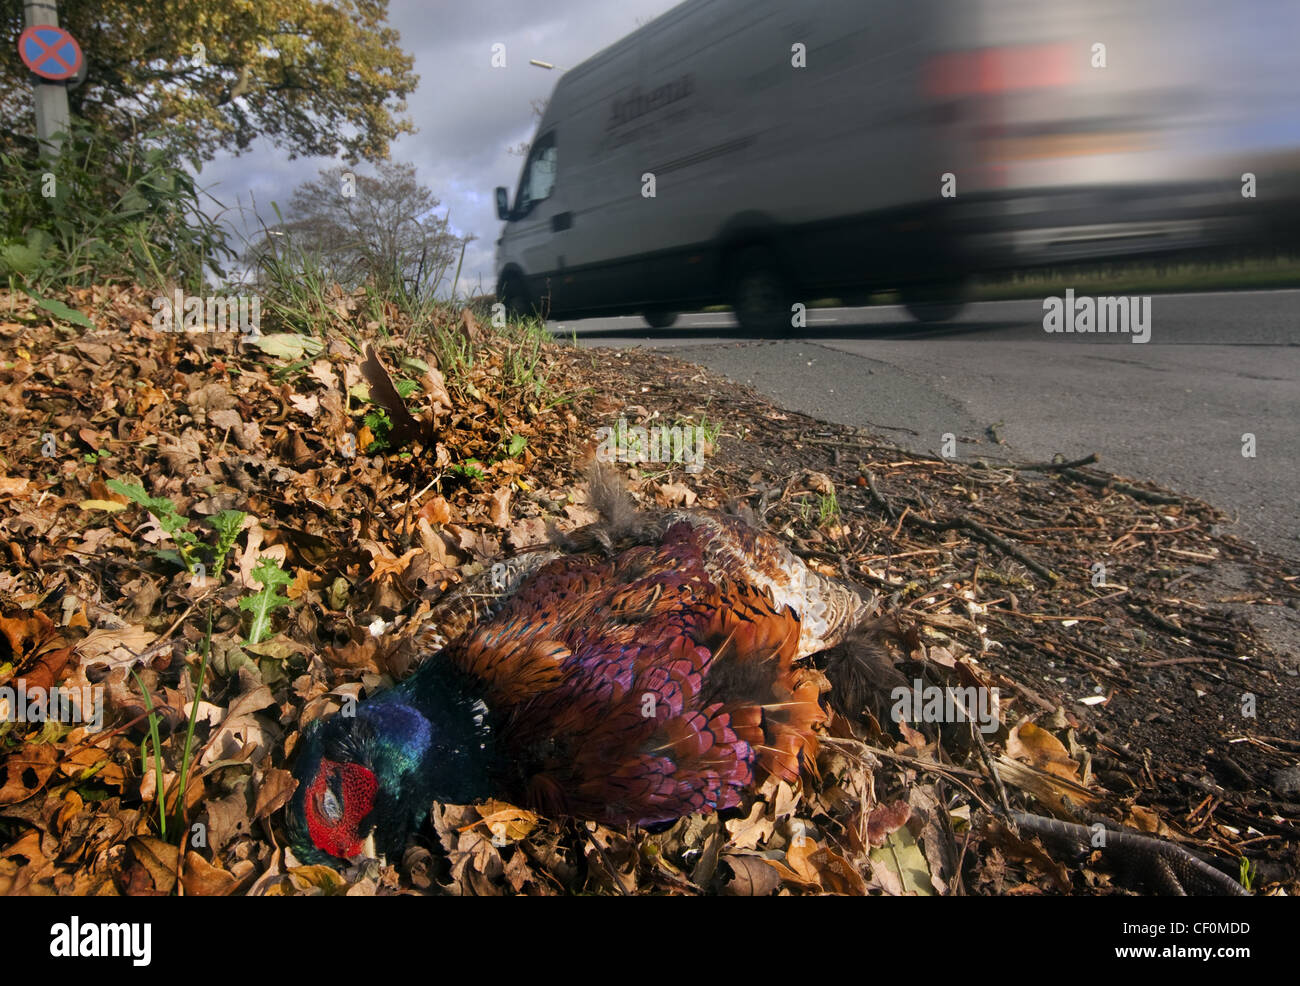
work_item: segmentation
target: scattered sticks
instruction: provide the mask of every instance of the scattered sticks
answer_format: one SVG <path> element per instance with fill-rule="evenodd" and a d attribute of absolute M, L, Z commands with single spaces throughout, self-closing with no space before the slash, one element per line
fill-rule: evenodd
<path fill-rule="evenodd" d="M 994 533 L 978 521 L 963 514 L 940 521 L 933 521 L 919 516 L 907 508 L 900 512 L 880 490 L 873 473 L 868 470 L 863 470 L 869 490 L 873 498 L 889 516 L 900 524 L 905 523 L 936 532 L 952 530 L 965 530 L 987 544 L 994 547 L 1016 560 L 1047 581 L 1054 582 L 1059 581 L 1059 576 L 1027 555 L 1006 539 Z"/>

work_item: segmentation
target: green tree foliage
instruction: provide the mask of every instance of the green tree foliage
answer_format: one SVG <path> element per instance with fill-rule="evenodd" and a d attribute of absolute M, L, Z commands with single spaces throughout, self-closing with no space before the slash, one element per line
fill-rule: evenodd
<path fill-rule="evenodd" d="M 68 91 L 71 113 L 125 143 L 135 143 L 143 133 L 161 137 L 167 147 L 198 165 L 220 150 L 242 152 L 261 136 L 296 155 L 344 156 L 347 161 L 384 159 L 393 138 L 414 128 L 401 116 L 417 83 L 412 56 L 400 50 L 398 33 L 386 25 L 388 0 L 169 0 L 163 3 L 142 3 L 137 0 L 60 0 L 59 20 L 78 40 L 88 63 L 85 83 Z M 0 151 L 27 151 L 19 134 L 35 132 L 30 79 L 13 42 L 24 27 L 21 0 L 0 0 L 0 35 L 11 40 L 0 46 L 0 114 L 8 126 L 0 131 Z"/>

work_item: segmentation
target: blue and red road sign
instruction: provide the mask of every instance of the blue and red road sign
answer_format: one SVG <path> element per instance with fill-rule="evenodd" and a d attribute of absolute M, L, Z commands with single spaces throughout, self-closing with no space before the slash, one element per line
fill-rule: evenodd
<path fill-rule="evenodd" d="M 78 44 L 66 30 L 49 25 L 35 25 L 23 30 L 18 42 L 19 54 L 24 64 L 34 73 L 44 79 L 55 81 L 66 81 L 76 76 L 82 65 L 83 55 Z"/>

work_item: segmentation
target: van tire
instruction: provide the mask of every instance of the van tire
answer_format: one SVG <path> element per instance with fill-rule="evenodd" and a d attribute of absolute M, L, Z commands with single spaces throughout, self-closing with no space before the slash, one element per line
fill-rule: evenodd
<path fill-rule="evenodd" d="M 963 282 L 932 285 L 918 285 L 903 289 L 900 294 L 903 305 L 914 319 L 923 323 L 937 323 L 949 321 L 956 317 L 966 306 L 967 285 Z"/>
<path fill-rule="evenodd" d="M 498 301 L 504 306 L 508 319 L 519 320 L 533 315 L 533 308 L 522 280 L 518 275 L 511 274 L 503 279 L 498 291 Z"/>
<path fill-rule="evenodd" d="M 738 323 L 745 332 L 756 337 L 781 337 L 790 333 L 793 296 L 789 283 L 776 259 L 770 251 L 761 247 L 750 247 L 740 254 L 732 267 L 731 287 L 733 311 Z"/>
<path fill-rule="evenodd" d="M 643 318 L 651 328 L 659 329 L 668 328 L 675 324 L 678 318 L 677 312 L 661 309 L 651 309 L 642 313 Z"/>

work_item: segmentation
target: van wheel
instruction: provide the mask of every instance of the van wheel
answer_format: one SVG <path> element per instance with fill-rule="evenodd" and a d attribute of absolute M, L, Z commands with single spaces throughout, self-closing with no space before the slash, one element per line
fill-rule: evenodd
<path fill-rule="evenodd" d="M 508 319 L 519 320 L 532 315 L 532 306 L 521 278 L 516 275 L 511 275 L 502 280 L 498 293 L 498 301 L 504 306 Z"/>
<path fill-rule="evenodd" d="M 963 282 L 911 286 L 900 291 L 902 303 L 915 320 L 925 323 L 946 322 L 956 317 L 966 306 L 967 283 Z"/>
<path fill-rule="evenodd" d="M 733 308 L 735 316 L 743 330 L 755 336 L 766 337 L 787 335 L 790 330 L 792 291 L 774 256 L 766 248 L 749 248 L 739 256 L 733 269 Z"/>
<path fill-rule="evenodd" d="M 671 327 L 677 321 L 678 315 L 676 312 L 660 309 L 651 309 L 642 313 L 642 317 L 650 327 L 658 329 Z"/>

